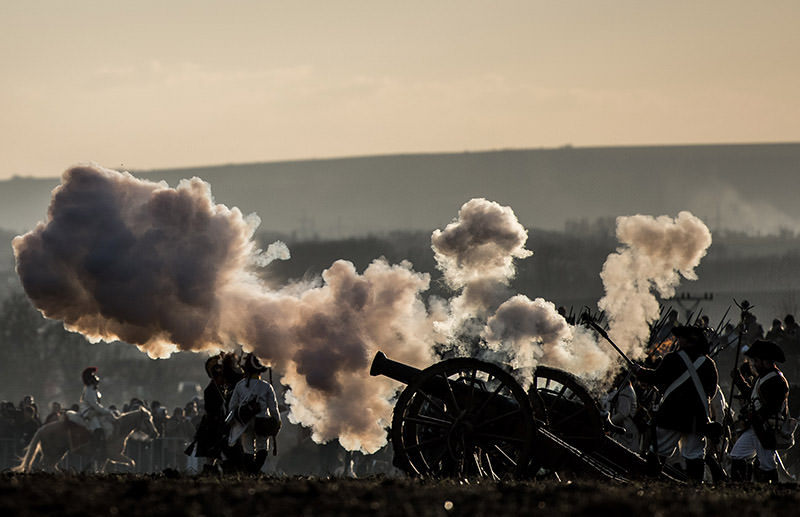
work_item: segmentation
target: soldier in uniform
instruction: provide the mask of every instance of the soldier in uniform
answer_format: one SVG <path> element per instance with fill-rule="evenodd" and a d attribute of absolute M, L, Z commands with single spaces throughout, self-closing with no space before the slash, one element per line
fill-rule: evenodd
<path fill-rule="evenodd" d="M 228 397 L 222 362 L 223 354 L 219 354 L 208 358 L 205 364 L 205 369 L 210 381 L 204 392 L 204 413 L 196 432 L 194 441 L 187 450 L 187 454 L 191 454 L 194 449 L 196 457 L 206 457 L 213 466 L 222 456 L 223 448 L 227 441 L 226 406 Z M 215 467 L 209 470 L 214 471 Z"/>
<path fill-rule="evenodd" d="M 710 411 L 709 404 L 717 388 L 718 376 L 716 364 L 708 355 L 709 344 L 703 330 L 694 326 L 675 326 L 671 332 L 677 339 L 677 349 L 667 354 L 654 370 L 637 365 L 633 369 L 639 381 L 656 387 L 662 395 L 655 413 L 655 442 L 652 447 L 659 460 L 662 465 L 678 446 L 686 465 L 687 477 L 696 482 L 702 482 L 705 471 L 705 451 Z"/>
<path fill-rule="evenodd" d="M 97 375 L 97 368 L 92 366 L 84 369 L 82 373 L 82 379 L 84 386 L 80 400 L 78 413 L 84 421 L 86 426 L 92 434 L 93 442 L 98 450 L 105 444 L 105 440 L 112 435 L 115 418 L 112 411 L 102 406 L 101 402 L 101 395 L 98 389 L 100 379 Z"/>
<path fill-rule="evenodd" d="M 254 474 L 260 472 L 266 460 L 270 435 L 275 436 L 280 428 L 281 420 L 275 393 L 271 384 L 261 379 L 259 375 L 267 369 L 254 354 L 248 353 L 243 358 L 243 369 L 246 376 L 236 384 L 230 399 L 228 420 L 231 424 L 228 445 L 233 446 L 238 440 L 241 444 L 244 455 L 243 466 L 246 471 Z"/>
<path fill-rule="evenodd" d="M 785 361 L 784 353 L 776 343 L 764 340 L 757 340 L 743 353 L 749 358 L 757 376 L 752 384 L 748 384 L 737 367 L 731 373 L 733 381 L 748 402 L 743 411 L 747 428 L 739 437 L 729 453 L 731 460 L 731 476 L 734 481 L 749 481 L 749 461 L 757 457 L 759 469 L 754 469 L 755 478 L 760 481 L 778 483 L 778 478 L 775 435 L 774 431 L 787 413 L 789 386 L 783 374 L 775 363 Z"/>

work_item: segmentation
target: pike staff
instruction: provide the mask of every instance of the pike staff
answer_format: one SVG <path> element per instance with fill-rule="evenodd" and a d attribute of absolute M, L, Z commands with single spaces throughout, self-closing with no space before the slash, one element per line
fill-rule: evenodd
<path fill-rule="evenodd" d="M 603 337 L 618 353 L 625 361 L 627 365 L 629 370 L 635 371 L 635 365 L 631 359 L 613 342 L 606 331 L 596 323 L 586 314 L 584 314 L 583 321 L 589 325 Z"/>
<path fill-rule="evenodd" d="M 741 350 L 742 340 L 746 327 L 747 316 L 750 314 L 750 310 L 753 308 L 746 299 L 740 305 L 734 298 L 734 303 L 740 310 L 740 322 L 738 331 L 736 351 L 735 356 L 734 369 L 738 368 Z M 735 383 L 731 381 L 731 386 L 726 411 L 726 420 L 729 421 L 732 419 L 731 410 L 731 405 L 733 398 Z"/>

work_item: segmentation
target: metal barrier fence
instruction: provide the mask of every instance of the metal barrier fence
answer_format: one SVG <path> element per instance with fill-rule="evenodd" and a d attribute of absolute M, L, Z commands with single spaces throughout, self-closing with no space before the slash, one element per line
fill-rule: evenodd
<path fill-rule="evenodd" d="M 190 441 L 182 438 L 159 438 L 154 440 L 144 441 L 130 439 L 126 445 L 125 455 L 134 460 L 135 464 L 134 468 L 117 465 L 109 464 L 105 472 L 148 473 L 155 473 L 170 469 L 188 473 L 196 473 L 199 468 L 197 459 L 186 455 L 184 451 Z M 24 451 L 17 447 L 16 440 L 0 438 L 0 471 L 6 471 L 18 464 Z M 90 467 L 88 457 L 73 453 L 68 453 L 59 464 L 59 470 L 67 472 L 82 472 Z"/>

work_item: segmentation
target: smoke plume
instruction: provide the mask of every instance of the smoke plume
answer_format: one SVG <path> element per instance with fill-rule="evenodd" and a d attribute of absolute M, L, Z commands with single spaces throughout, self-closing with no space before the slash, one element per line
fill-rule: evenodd
<path fill-rule="evenodd" d="M 451 336 L 463 331 L 462 325 L 471 317 L 484 318 L 512 295 L 508 286 L 516 271 L 514 260 L 533 255 L 525 246 L 527 231 L 519 222 L 510 207 L 505 207 L 482 198 L 477 198 L 469 201 L 462 206 L 456 219 L 441 230 L 434 230 L 431 240 L 437 266 L 442 272 L 445 281 L 450 288 L 461 292 L 450 301 L 450 317 L 443 331 Z"/>
<path fill-rule="evenodd" d="M 369 363 L 378 349 L 400 362 L 422 368 L 436 362 L 435 346 L 451 344 L 461 336 L 484 344 L 478 355 L 497 358 L 528 374 L 539 363 L 590 376 L 601 376 L 610 368 L 609 354 L 586 329 L 570 326 L 550 302 L 512 294 L 509 284 L 515 273 L 515 261 L 532 255 L 525 247 L 527 233 L 510 208 L 480 198 L 465 202 L 454 221 L 432 234 L 432 248 L 444 279 L 455 295 L 449 300 L 431 298 L 426 306 L 421 296 L 429 287 L 429 275 L 413 271 L 411 263 L 390 264 L 382 258 L 374 261 L 360 274 L 350 261 L 337 260 L 316 279 L 279 286 L 267 285 L 259 272 L 272 261 L 291 257 L 286 245 L 277 241 L 262 252 L 252 240 L 260 219 L 214 203 L 209 185 L 198 178 L 182 181 L 174 188 L 90 164 L 67 170 L 53 193 L 47 220 L 13 242 L 18 274 L 30 299 L 46 317 L 63 321 L 66 328 L 94 340 L 129 342 L 154 358 L 180 350 L 211 353 L 239 348 L 253 352 L 277 372 L 290 408 L 289 420 L 311 428 L 313 440 L 321 443 L 337 438 L 346 449 L 373 452 L 385 444 L 398 384 L 385 376 L 369 377 Z M 632 347 L 646 339 L 647 323 L 659 315 L 652 288 L 664 297 L 672 293 L 680 275 L 689 278 L 711 241 L 706 226 L 684 211 L 675 219 L 638 216 L 618 219 L 618 236 L 623 246 L 606 261 L 602 274 L 607 291 L 599 306 L 608 312 L 612 335 Z"/>
<path fill-rule="evenodd" d="M 605 289 L 605 296 L 597 303 L 600 309 L 606 311 L 609 322 L 609 334 L 618 346 L 635 357 L 641 356 L 649 336 L 649 324 L 659 318 L 659 306 L 656 294 L 663 298 L 671 298 L 682 277 L 691 280 L 696 279 L 695 269 L 711 244 L 711 233 L 702 221 L 687 211 L 683 211 L 674 219 L 667 216 L 655 217 L 640 215 L 617 218 L 617 237 L 621 245 L 614 254 L 609 255 L 602 269 L 601 276 Z"/>
<path fill-rule="evenodd" d="M 570 325 L 557 311 L 553 303 L 537 298 L 532 301 L 527 296 L 513 294 L 508 285 L 516 273 L 515 261 L 533 255 L 524 247 L 529 233 L 518 221 L 512 209 L 484 199 L 473 199 L 463 205 L 456 219 L 442 231 L 433 232 L 432 245 L 438 265 L 449 287 L 461 292 L 450 301 L 450 319 L 439 327 L 452 339 L 474 336 L 480 337 L 488 348 L 475 351 L 484 358 L 509 364 L 515 369 L 522 383 L 529 383 L 531 374 L 536 365 L 543 364 L 567 369 L 576 374 L 602 375 L 608 367 L 609 360 L 590 333 Z"/>
<path fill-rule="evenodd" d="M 182 181 L 175 189 L 89 164 L 65 171 L 61 185 L 54 190 L 46 222 L 13 241 L 18 273 L 28 296 L 46 317 L 64 321 L 65 327 L 92 340 L 121 340 L 135 345 L 152 357 L 164 357 L 177 350 L 214 352 L 241 346 L 273 366 L 289 389 L 286 396 L 291 405 L 290 420 L 313 428 L 313 438 L 321 443 L 337 437 L 345 447 L 372 453 L 385 443 L 385 428 L 391 417 L 391 400 L 398 386 L 392 380 L 367 375 L 368 364 L 378 348 L 402 362 L 422 367 L 432 364 L 433 326 L 419 294 L 429 286 L 429 276 L 412 271 L 410 264 L 391 265 L 377 259 L 360 275 L 349 261 L 336 261 L 315 284 L 269 288 L 257 276 L 257 266 L 289 255 L 285 245 L 275 244 L 264 253 L 256 249 L 252 237 L 259 220 L 213 202 L 208 184 L 196 178 Z"/>
<path fill-rule="evenodd" d="M 529 383 L 533 368 L 540 364 L 556 367 L 587 378 L 601 378 L 605 376 L 611 363 L 606 351 L 599 346 L 593 334 L 583 327 L 570 325 L 562 315 L 558 313 L 554 304 L 541 298 L 532 300 L 522 295 L 517 295 L 502 304 L 488 320 L 484 334 L 485 339 L 493 350 L 502 352 L 512 366 L 519 371 L 525 383 Z"/>

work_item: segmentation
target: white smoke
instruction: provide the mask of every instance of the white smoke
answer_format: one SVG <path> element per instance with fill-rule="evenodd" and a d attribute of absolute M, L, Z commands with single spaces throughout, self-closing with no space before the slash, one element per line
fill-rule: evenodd
<path fill-rule="evenodd" d="M 505 207 L 482 198 L 477 198 L 469 201 L 462 206 L 456 219 L 441 230 L 434 230 L 431 240 L 437 266 L 442 271 L 445 281 L 450 288 L 461 292 L 450 301 L 450 319 L 441 325 L 442 331 L 451 336 L 464 331 L 463 324 L 472 317 L 484 319 L 511 295 L 508 285 L 516 271 L 514 260 L 528 257 L 533 253 L 526 249 L 527 231 L 519 222 L 510 207 Z"/>
<path fill-rule="evenodd" d="M 606 351 L 600 347 L 592 334 L 584 328 L 568 324 L 564 317 L 558 313 L 554 304 L 541 298 L 532 300 L 522 295 L 517 295 L 502 304 L 493 316 L 489 318 L 484 336 L 488 344 L 495 350 L 502 350 L 514 368 L 530 374 L 535 366 L 541 364 L 563 369 L 577 375 L 582 375 L 591 378 L 604 376 L 611 364 Z M 530 383 L 530 377 L 524 380 Z"/>
<path fill-rule="evenodd" d="M 429 288 L 429 275 L 415 272 L 408 261 L 393 265 L 382 259 L 375 260 L 360 274 L 351 262 L 337 260 L 317 279 L 274 288 L 262 281 L 257 268 L 291 257 L 287 246 L 279 241 L 262 252 L 252 240 L 260 219 L 214 203 L 209 185 L 198 178 L 182 181 L 175 189 L 91 164 L 68 169 L 53 194 L 47 220 L 13 242 L 18 274 L 29 297 L 46 317 L 64 321 L 64 326 L 93 340 L 121 340 L 135 345 L 152 357 L 164 357 L 177 350 L 212 351 L 242 347 L 272 366 L 285 386 L 290 421 L 310 427 L 317 443 L 337 438 L 346 449 L 373 452 L 385 444 L 398 385 L 392 379 L 368 376 L 369 361 L 379 349 L 395 360 L 420 368 L 436 362 L 435 345 L 450 344 L 456 335 L 485 340 L 481 355 L 497 357 L 525 373 L 541 363 L 589 376 L 600 376 L 611 364 L 607 347 L 600 347 L 591 331 L 569 325 L 550 302 L 512 294 L 509 284 L 515 273 L 515 261 L 533 254 L 524 247 L 528 235 L 510 208 L 480 198 L 464 203 L 456 220 L 432 234 L 432 248 L 447 285 L 456 292 L 453 300 L 430 299 L 427 307 L 420 296 Z M 639 342 L 653 315 L 651 286 L 666 296 L 677 282 L 679 273 L 688 279 L 711 241 L 705 225 L 686 212 L 674 220 L 641 216 L 619 219 L 618 235 L 624 246 L 608 259 L 602 273 L 607 292 L 600 305 L 608 313 L 613 335 L 628 343 Z"/>
<path fill-rule="evenodd" d="M 667 216 L 654 217 L 642 215 L 617 218 L 617 237 L 621 245 L 614 254 L 609 255 L 602 269 L 601 276 L 605 289 L 605 295 L 598 303 L 598 307 L 606 312 L 609 322 L 609 335 L 619 347 L 636 358 L 642 355 L 649 336 L 649 324 L 657 320 L 659 316 L 659 305 L 657 295 L 663 299 L 672 297 L 682 277 L 691 280 L 696 279 L 695 269 L 706 254 L 712 240 L 710 231 L 702 221 L 687 211 L 683 211 L 674 219 Z"/>
<path fill-rule="evenodd" d="M 558 314 L 553 303 L 538 298 L 532 301 L 524 295 L 513 295 L 508 285 L 516 273 L 515 260 L 529 257 L 533 253 L 525 248 L 528 234 L 511 209 L 483 199 L 473 199 L 463 205 L 457 218 L 442 231 L 434 231 L 432 245 L 438 265 L 450 287 L 461 292 L 450 301 L 450 318 L 439 327 L 452 339 L 459 337 L 480 336 L 485 342 L 489 350 L 477 350 L 481 357 L 509 364 L 516 370 L 524 382 L 529 381 L 532 370 L 538 363 L 567 369 L 576 374 L 602 375 L 608 368 L 609 360 L 588 331 L 570 326 L 562 316 Z"/>
<path fill-rule="evenodd" d="M 88 339 L 131 342 L 153 357 L 164 357 L 177 350 L 213 351 L 241 346 L 273 366 L 289 389 L 286 396 L 291 405 L 290 420 L 311 427 L 317 442 L 338 438 L 345 447 L 372 452 L 383 446 L 397 384 L 385 377 L 371 378 L 367 373 L 370 360 L 378 348 L 400 361 L 422 368 L 434 362 L 432 322 L 419 295 L 429 288 L 429 276 L 412 271 L 410 264 L 391 265 L 377 259 L 360 275 L 349 261 L 336 261 L 317 283 L 274 290 L 260 282 L 254 266 L 289 255 L 285 245 L 277 244 L 262 254 L 251 240 L 259 220 L 213 202 L 208 184 L 196 178 L 180 182 L 177 188 L 138 179 L 126 174 L 91 165 L 68 169 L 53 194 L 47 222 L 13 241 L 18 273 L 28 296 L 46 317 L 62 320 L 66 328 L 84 334 Z"/>

